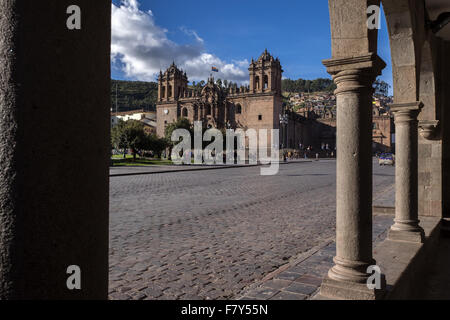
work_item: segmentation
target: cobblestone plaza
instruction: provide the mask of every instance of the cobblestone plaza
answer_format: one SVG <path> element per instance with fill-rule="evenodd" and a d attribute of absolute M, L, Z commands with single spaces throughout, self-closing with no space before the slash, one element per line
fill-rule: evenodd
<path fill-rule="evenodd" d="M 110 188 L 110 290 L 109 295 L 111 299 L 231 299 L 240 298 L 248 288 L 315 247 L 325 246 L 335 239 L 336 162 L 329 159 L 318 162 L 297 162 L 280 165 L 279 175 L 267 177 L 261 176 L 259 167 L 237 168 L 189 172 L 181 172 L 115 177 L 111 177 Z M 374 162 L 374 205 L 392 206 L 394 202 L 394 167 L 378 167 Z M 393 218 L 381 219 L 375 217 L 374 221 L 378 234 L 389 227 Z"/>

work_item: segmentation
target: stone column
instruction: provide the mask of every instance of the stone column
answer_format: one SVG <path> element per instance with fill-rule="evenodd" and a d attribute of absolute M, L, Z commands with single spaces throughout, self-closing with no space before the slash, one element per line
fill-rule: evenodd
<path fill-rule="evenodd" d="M 253 66 L 250 70 L 250 91 L 251 93 L 255 93 L 256 84 L 255 83 L 255 72 Z"/>
<path fill-rule="evenodd" d="M 162 94 L 162 83 L 160 79 L 158 81 L 158 100 L 159 102 L 162 101 L 161 92 Z"/>
<path fill-rule="evenodd" d="M 367 273 L 368 266 L 375 265 L 372 252 L 372 107 L 373 83 L 376 77 L 386 65 L 376 54 L 369 54 L 365 56 L 327 60 L 323 62 L 332 76 L 337 86 L 336 92 L 337 100 L 337 189 L 336 257 L 334 259 L 335 264 L 323 281 L 321 289 L 321 296 L 343 299 L 375 299 L 381 296 L 384 290 L 370 290 L 367 286 L 367 281 L 371 274 Z"/>
<path fill-rule="evenodd" d="M 167 74 L 165 84 L 165 101 L 169 101 L 169 74 Z"/>
<path fill-rule="evenodd" d="M 110 132 L 111 120 L 110 78 L 111 0 L 80 0 L 75 2 L 81 11 L 81 29 L 68 28 L 66 22 L 72 15 L 66 13 L 73 1 L 32 1 L 0 0 L 0 17 L 0 299 L 106 299 L 108 294 L 108 231 Z M 77 279 L 78 269 L 81 288 L 71 287 L 66 284 L 77 284 L 68 278 L 73 274 Z M 71 270 L 70 266 L 80 267 Z"/>
<path fill-rule="evenodd" d="M 261 68 L 260 83 L 259 82 L 260 88 L 260 92 L 264 92 L 264 74 L 265 76 L 264 71 L 264 61 L 262 61 Z"/>
<path fill-rule="evenodd" d="M 450 194 L 450 94 L 449 90 L 442 90 L 443 95 L 442 108 L 442 150 L 442 194 L 446 195 Z M 450 41 L 445 41 L 442 48 L 441 61 L 442 69 L 446 71 L 441 73 L 443 78 L 443 84 L 440 88 L 450 88 L 450 60 L 443 58 L 450 56 Z M 443 196 L 443 218 L 441 230 L 442 234 L 450 238 L 450 197 L 446 196 Z"/>
<path fill-rule="evenodd" d="M 422 102 L 412 102 L 414 103 L 397 104 L 391 105 L 391 111 L 394 115 L 395 119 L 396 133 L 396 195 L 395 223 L 391 228 L 388 235 L 388 239 L 396 241 L 423 242 L 424 238 L 424 230 L 419 226 L 418 211 L 418 122 L 417 118 L 423 106 Z"/>
<path fill-rule="evenodd" d="M 272 82 L 274 75 L 274 69 L 271 67 L 270 77 L 268 77 L 268 91 L 272 91 L 273 89 L 272 85 L 273 81 Z"/>

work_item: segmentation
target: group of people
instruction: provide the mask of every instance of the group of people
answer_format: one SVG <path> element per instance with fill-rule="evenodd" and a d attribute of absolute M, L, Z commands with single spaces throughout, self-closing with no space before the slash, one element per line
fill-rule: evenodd
<path fill-rule="evenodd" d="M 320 150 L 315 150 L 313 146 L 310 145 L 306 147 L 299 143 L 299 149 L 296 150 L 284 151 L 283 154 L 284 161 L 303 158 L 306 159 L 330 158 L 334 158 L 336 154 L 336 148 L 332 149 L 328 144 L 322 144 Z"/>

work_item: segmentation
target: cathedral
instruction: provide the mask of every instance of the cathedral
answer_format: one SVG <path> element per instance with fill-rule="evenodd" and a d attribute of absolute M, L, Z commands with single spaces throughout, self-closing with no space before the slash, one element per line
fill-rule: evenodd
<path fill-rule="evenodd" d="M 186 73 L 181 70 L 173 63 L 164 73 L 160 72 L 158 83 L 157 122 L 157 134 L 163 138 L 167 125 L 183 117 L 188 119 L 192 122 L 201 120 L 206 128 L 256 129 L 279 129 L 280 125 L 279 116 L 282 112 L 281 80 L 283 71 L 279 59 L 272 56 L 266 49 L 256 62 L 252 59 L 249 69 L 249 86 L 222 88 L 216 85 L 213 77 L 209 78 L 205 86 L 198 91 L 188 87 L 188 78 Z"/>

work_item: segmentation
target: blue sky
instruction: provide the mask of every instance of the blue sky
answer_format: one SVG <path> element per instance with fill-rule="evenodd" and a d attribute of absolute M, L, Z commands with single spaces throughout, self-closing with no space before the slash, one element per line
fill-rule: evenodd
<path fill-rule="evenodd" d="M 328 0 L 305 1 L 279 0 L 278 2 L 261 0 L 236 1 L 198 0 L 193 2 L 179 1 L 133 0 L 119 1 L 113 0 L 113 25 L 112 46 L 113 58 L 112 78 L 117 79 L 142 80 L 154 80 L 160 69 L 166 69 L 173 60 L 188 73 L 190 80 L 198 80 L 206 78 L 212 65 L 218 66 L 221 72 L 214 76 L 243 83 L 248 77 L 246 69 L 252 57 L 257 58 L 266 48 L 274 55 L 279 57 L 285 72 L 283 77 L 295 79 L 299 78 L 312 79 L 320 77 L 329 77 L 320 60 L 331 58 Z M 389 64 L 381 78 L 392 85 L 392 73 L 390 63 L 390 52 L 385 20 L 383 15 L 379 39 L 379 55 Z"/>

